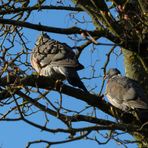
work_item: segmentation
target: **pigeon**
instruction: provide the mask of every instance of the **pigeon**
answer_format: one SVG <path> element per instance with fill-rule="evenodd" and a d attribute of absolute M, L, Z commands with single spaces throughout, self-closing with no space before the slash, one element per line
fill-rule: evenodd
<path fill-rule="evenodd" d="M 128 112 L 139 109 L 143 110 L 147 110 L 148 108 L 148 100 L 144 92 L 144 91 L 138 82 L 125 76 L 121 76 L 121 74 L 119 70 L 115 68 L 111 68 L 107 73 L 105 77 L 105 79 L 108 79 L 106 87 L 106 95 L 110 103 L 117 108 L 125 112 Z"/>
<path fill-rule="evenodd" d="M 32 66 L 40 76 L 44 76 L 52 78 L 58 80 L 62 81 L 66 79 L 71 85 L 79 88 L 86 92 L 88 92 L 88 91 L 81 80 L 77 72 L 79 70 L 83 69 L 84 67 L 83 65 L 79 63 L 78 58 L 77 60 L 76 55 L 70 46 L 69 47 L 66 43 L 62 43 L 53 39 L 52 39 L 45 33 L 44 33 L 38 37 L 36 44 L 31 54 L 31 64 Z"/>

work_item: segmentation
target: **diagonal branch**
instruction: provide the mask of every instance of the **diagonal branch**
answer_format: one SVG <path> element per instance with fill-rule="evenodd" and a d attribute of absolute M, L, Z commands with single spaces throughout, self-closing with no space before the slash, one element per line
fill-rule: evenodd
<path fill-rule="evenodd" d="M 63 84 L 62 87 L 62 91 L 60 87 L 59 90 L 57 90 L 55 91 L 60 91 L 65 94 L 69 96 L 75 97 L 74 98 L 82 101 L 85 102 L 90 105 L 96 107 L 106 113 L 112 116 L 118 118 L 116 119 L 121 119 L 126 117 L 126 116 L 130 117 L 130 121 L 136 121 L 135 117 L 134 117 L 130 114 L 123 113 L 118 109 L 114 107 L 105 101 L 101 96 L 97 96 L 94 94 L 86 93 L 82 91 L 79 89 L 68 86 Z M 55 90 L 55 85 L 55 81 L 54 80 L 47 77 L 40 77 L 35 75 L 31 75 L 23 78 L 20 78 L 18 85 L 26 86 L 30 86 L 35 87 L 46 89 L 48 88 L 49 89 Z M 3 87 L 7 86 L 11 84 L 15 81 L 16 77 L 15 76 L 11 76 L 9 79 L 9 83 L 7 80 L 7 77 L 2 78 L 0 82 L 0 86 L 4 86 Z M 2 99 L 7 99 L 3 97 Z M 17 89 L 16 92 L 18 91 Z M 9 93 L 8 91 L 7 93 Z M 124 116 L 121 116 L 122 115 Z"/>
<path fill-rule="evenodd" d="M 51 142 L 46 140 L 39 140 L 28 142 L 27 146 L 25 147 L 28 148 L 31 146 L 31 145 L 39 143 L 46 143 L 48 148 L 49 146 L 53 145 L 62 144 L 64 143 L 64 144 L 69 142 L 76 141 L 82 139 L 87 136 L 87 135 L 91 133 L 92 132 L 86 132 L 86 133 L 81 135 L 67 140 L 57 141 L 53 142 L 52 140 Z"/>
<path fill-rule="evenodd" d="M 41 10 L 58 10 L 62 11 L 60 10 L 75 11 L 83 11 L 81 10 L 83 9 L 74 7 L 62 6 L 55 6 L 51 5 L 49 6 L 43 5 L 45 6 L 36 5 L 35 6 L 27 7 L 21 7 L 13 9 L 8 9 L 2 10 L 1 8 L 0 13 L 2 15 L 9 14 L 23 12 L 27 11 L 30 12 L 34 10 L 40 11 Z"/>
<path fill-rule="evenodd" d="M 7 19 L 0 18 L 0 23 L 3 24 L 7 24 L 16 26 L 21 27 L 23 27 L 36 30 L 41 31 L 45 31 L 54 33 L 65 34 L 81 34 L 83 32 L 87 32 L 93 36 L 98 36 L 98 34 L 102 36 L 105 34 L 106 34 L 106 32 L 102 30 L 100 31 L 90 31 L 84 30 L 80 28 L 76 27 L 64 28 L 51 27 L 39 24 L 34 24 L 32 23 L 19 21 Z"/>

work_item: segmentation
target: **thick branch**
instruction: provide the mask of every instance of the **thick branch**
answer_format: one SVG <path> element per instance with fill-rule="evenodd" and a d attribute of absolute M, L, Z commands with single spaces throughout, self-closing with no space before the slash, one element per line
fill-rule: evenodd
<path fill-rule="evenodd" d="M 0 18 L 0 23 L 3 24 L 7 24 L 16 26 L 21 27 L 23 27 L 36 30 L 41 31 L 45 31 L 54 33 L 65 34 L 81 34 L 82 32 L 86 32 L 86 31 L 90 34 L 96 36 L 98 36 L 98 34 L 100 35 L 101 33 L 102 37 L 105 33 L 104 31 L 90 31 L 84 30 L 80 28 L 76 27 L 64 28 L 51 27 L 43 25 L 30 23 L 29 22 L 15 21 L 17 20 L 4 19 Z"/>
<path fill-rule="evenodd" d="M 121 117 L 122 115 L 126 116 L 125 112 L 124 114 L 118 109 L 117 109 L 102 99 L 102 97 L 94 95 L 95 94 L 89 94 L 84 92 L 79 89 L 74 88 L 66 85 L 62 85 L 62 90 L 60 87 L 58 91 L 60 91 L 61 89 L 61 92 L 69 96 L 71 96 L 77 99 L 85 102 L 90 105 L 98 108 L 104 112 L 110 115 L 119 119 L 123 118 Z M 54 89 L 55 87 L 55 81 L 52 79 L 45 77 L 40 77 L 33 75 L 23 78 L 20 78 L 19 83 L 18 85 L 29 86 L 41 88 L 46 89 Z M 9 81 L 8 83 L 7 77 L 2 78 L 0 82 L 0 86 L 4 86 L 3 87 L 10 85 L 8 84 L 13 84 L 14 81 L 16 81 L 16 77 L 15 76 L 11 76 L 9 79 Z M 130 117 L 130 121 L 135 120 L 136 120 L 132 115 L 128 114 L 126 114 Z M 7 99 L 3 97 L 2 99 Z"/>
<path fill-rule="evenodd" d="M 35 10 L 39 11 L 40 10 L 64 10 L 68 11 L 66 10 L 71 11 L 83 11 L 81 10 L 83 9 L 74 7 L 62 6 L 51 6 L 53 5 L 48 6 L 44 6 L 34 5 L 36 6 L 28 7 L 21 7 L 13 9 L 0 10 L 0 14 L 2 15 L 16 13 L 28 11 L 29 12 Z"/>
<path fill-rule="evenodd" d="M 124 131 L 133 132 L 139 131 L 138 126 L 132 125 L 118 124 L 120 123 L 116 124 L 118 123 L 107 125 L 99 125 L 84 127 L 77 128 L 67 129 L 63 129 L 59 128 L 55 129 L 50 129 L 42 126 L 38 124 L 32 122 L 28 120 L 24 119 L 24 121 L 30 124 L 43 130 L 45 130 L 49 132 L 55 133 L 62 132 L 66 133 L 70 133 L 75 132 L 73 133 L 80 132 L 89 131 L 87 132 L 102 130 L 120 130 Z"/>
<path fill-rule="evenodd" d="M 90 34 L 91 36 L 100 37 L 105 37 L 112 41 L 118 45 L 126 48 L 128 44 L 128 49 L 129 50 L 135 50 L 132 48 L 129 48 L 132 46 L 133 47 L 133 44 L 135 44 L 139 41 L 128 41 L 128 42 L 127 44 L 127 40 L 126 42 L 121 42 L 119 38 L 114 36 L 109 32 L 106 30 L 98 30 L 90 31 L 82 29 L 77 27 L 63 28 L 54 27 L 38 24 L 34 24 L 32 23 L 19 21 L 7 19 L 0 18 L 0 23 L 3 24 L 7 24 L 16 26 L 21 27 L 23 27 L 36 30 L 40 31 L 53 32 L 51 33 L 65 34 L 69 35 L 74 34 L 81 34 L 82 32 L 86 32 Z"/>

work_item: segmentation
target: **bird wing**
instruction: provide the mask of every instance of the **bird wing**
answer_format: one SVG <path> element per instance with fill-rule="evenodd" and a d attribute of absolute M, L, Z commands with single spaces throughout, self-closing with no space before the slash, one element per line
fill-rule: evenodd
<path fill-rule="evenodd" d="M 138 82 L 132 79 L 125 77 L 122 78 L 126 79 L 127 86 L 128 88 L 127 92 L 124 96 L 124 100 L 129 100 L 128 103 L 128 104 L 134 108 L 139 108 L 148 109 L 148 101 L 146 97 L 145 93 L 143 89 Z"/>
<path fill-rule="evenodd" d="M 44 36 L 39 37 L 36 47 L 33 50 L 31 58 L 31 63 L 33 67 L 38 65 L 39 68 L 45 67 L 50 64 L 54 66 L 58 66 L 71 67 L 76 68 L 76 70 L 79 70 L 84 68 L 83 65 L 80 64 L 76 58 L 75 54 L 69 46 L 64 43 L 61 43 L 52 39 L 51 39 L 46 35 L 42 35 Z"/>
<path fill-rule="evenodd" d="M 68 57 L 73 58 L 75 57 L 75 54 L 71 48 L 71 47 L 64 43 L 62 43 L 53 39 L 52 39 L 46 34 L 44 34 L 40 36 L 37 41 L 37 46 L 39 49 L 41 51 L 47 54 L 51 54 L 55 56 L 52 56 L 52 61 L 55 61 L 64 59 Z"/>
<path fill-rule="evenodd" d="M 117 82 L 117 79 L 114 78 L 116 77 L 109 79 L 107 83 L 106 90 L 106 94 L 111 98 L 114 100 L 116 100 L 117 103 L 122 104 L 123 100 L 123 97 L 122 97 L 125 92 L 124 91 L 126 90 L 123 89 L 123 85 Z"/>

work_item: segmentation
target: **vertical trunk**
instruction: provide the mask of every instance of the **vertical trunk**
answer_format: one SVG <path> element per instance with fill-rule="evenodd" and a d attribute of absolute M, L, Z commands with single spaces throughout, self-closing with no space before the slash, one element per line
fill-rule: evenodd
<path fill-rule="evenodd" d="M 148 97 L 148 59 L 147 55 L 148 55 L 147 43 L 146 42 L 145 47 L 143 46 L 145 49 L 141 48 L 141 50 L 137 50 L 141 53 L 137 53 L 126 49 L 122 49 L 123 54 L 124 56 L 124 60 L 126 76 L 130 78 L 138 81 L 141 85 L 145 91 L 145 92 Z M 119 27 L 116 27 L 110 18 L 108 22 L 107 16 L 108 17 L 107 13 L 104 12 L 106 11 L 103 11 L 104 15 L 101 14 L 100 10 L 102 10 L 101 7 L 97 8 L 93 5 L 93 3 L 94 1 L 96 5 L 97 4 L 95 1 L 85 0 L 71 0 L 76 4 L 80 6 L 84 11 L 88 13 L 90 17 L 91 17 L 95 27 L 99 30 L 101 27 L 99 22 L 102 22 L 108 29 L 111 32 L 117 37 L 119 38 L 118 33 L 123 36 L 124 32 L 125 31 L 121 32 L 123 31 L 118 32 L 119 29 L 120 31 Z M 141 133 L 140 131 L 138 132 L 129 133 L 131 134 L 136 138 L 134 139 L 140 142 L 140 145 L 138 142 L 139 148 L 148 147 L 148 133 Z M 94 10 L 96 11 L 94 14 Z M 106 18 L 106 19 L 104 18 L 105 16 Z M 139 55 L 142 54 L 144 55 Z M 100 2 L 102 2 L 101 0 Z M 112 41 L 114 41 L 113 39 Z M 132 46 L 134 47 L 134 45 Z M 131 49 L 130 47 L 129 49 Z M 132 48 L 134 49 L 136 48 Z M 125 42 L 126 44 L 126 41 Z"/>
<path fill-rule="evenodd" d="M 140 83 L 143 88 L 144 88 L 145 92 L 147 95 L 148 97 L 148 70 L 147 72 L 148 64 L 147 66 L 148 61 L 147 61 L 148 59 L 144 59 L 137 54 L 137 53 L 124 49 L 122 49 L 122 50 L 124 57 L 125 70 L 126 76 L 136 80 Z M 137 143 L 139 148 L 141 148 L 148 147 L 148 133 L 134 132 L 132 134 L 135 138 L 136 141 L 140 141 L 142 143 Z"/>
<path fill-rule="evenodd" d="M 140 56 L 136 53 L 125 49 L 122 49 L 122 50 L 124 57 L 125 70 L 126 76 L 138 81 L 141 85 L 145 91 L 148 97 L 148 66 L 147 62 L 148 64 L 148 59 L 145 58 L 145 59 Z"/>

